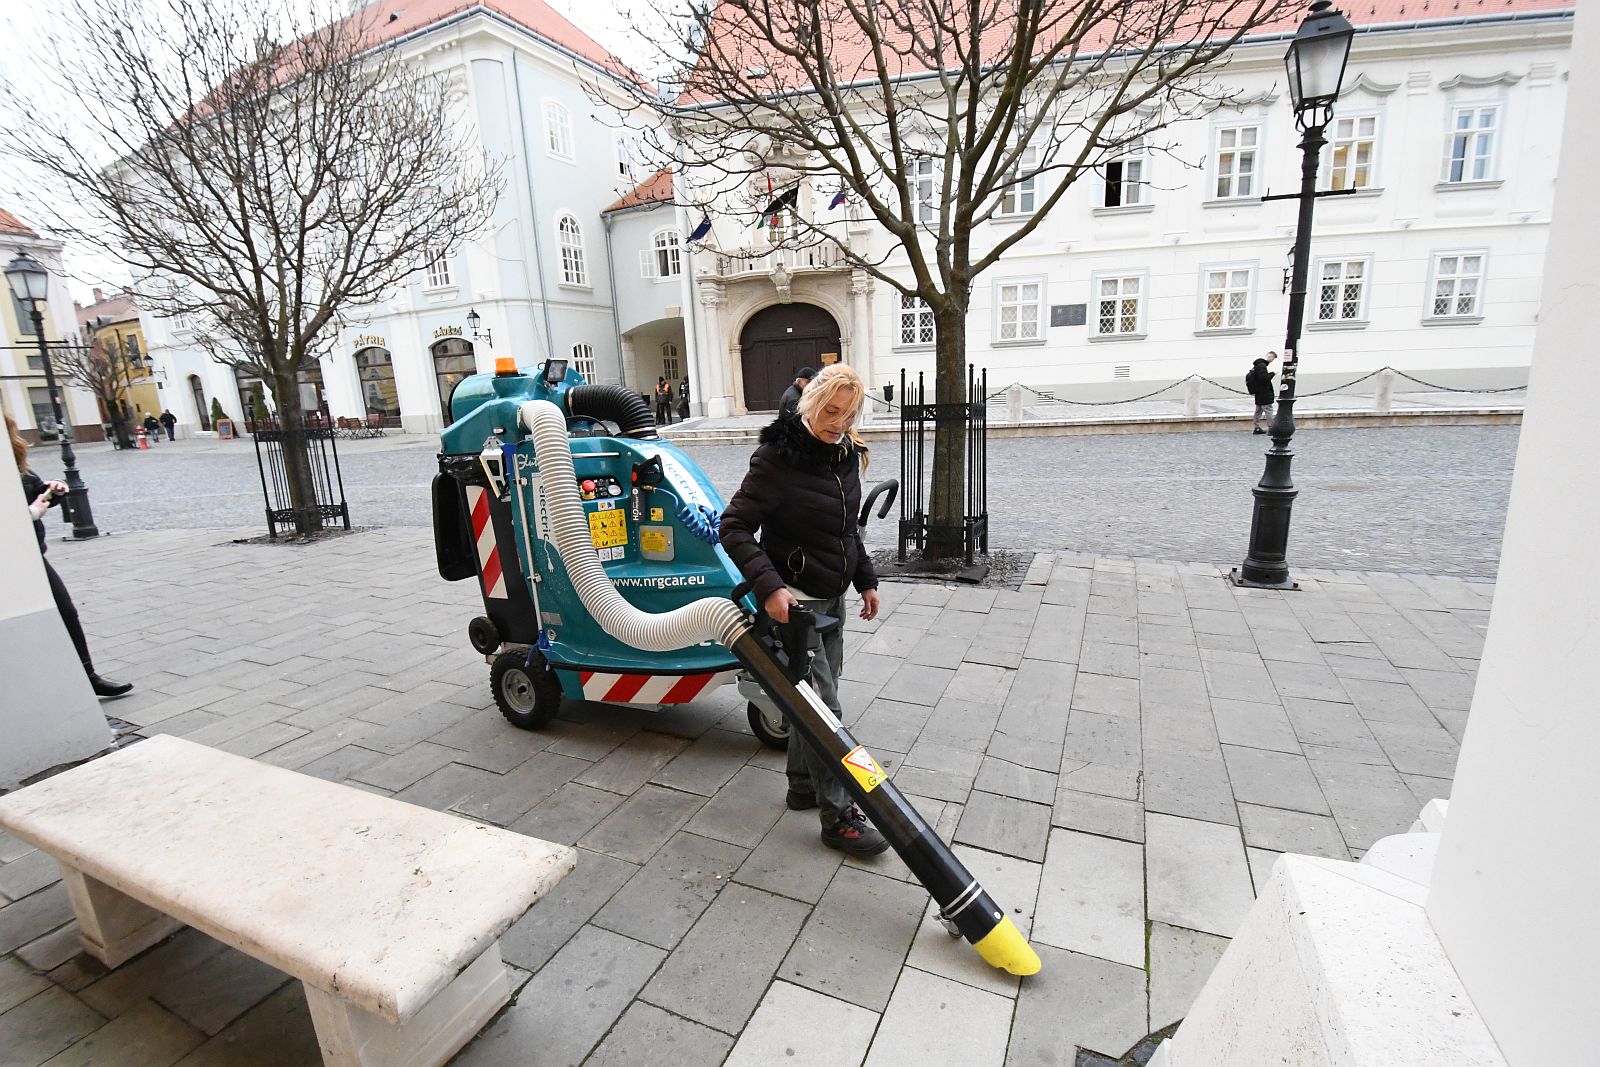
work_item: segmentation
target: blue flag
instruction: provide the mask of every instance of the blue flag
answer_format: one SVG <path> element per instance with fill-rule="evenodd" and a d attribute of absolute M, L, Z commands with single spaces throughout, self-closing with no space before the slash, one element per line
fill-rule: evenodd
<path fill-rule="evenodd" d="M 712 227 L 712 222 L 708 214 L 704 214 L 702 221 L 695 228 L 689 236 L 688 241 L 695 242 L 703 240 L 709 233 Z"/>
<path fill-rule="evenodd" d="M 847 185 L 842 181 L 839 189 L 829 204 L 829 210 L 833 210 L 847 201 Z"/>

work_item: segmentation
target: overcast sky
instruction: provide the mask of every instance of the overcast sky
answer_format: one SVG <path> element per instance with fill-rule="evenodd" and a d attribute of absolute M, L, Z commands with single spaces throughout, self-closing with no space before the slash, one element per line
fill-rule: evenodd
<path fill-rule="evenodd" d="M 0 5 L 0 38 L 10 45 L 0 52 L 0 73 L 21 83 L 38 83 L 38 62 L 49 62 L 52 42 L 63 38 L 65 0 L 8 0 Z M 637 0 L 544 0 L 637 70 L 648 66 L 648 55 L 630 29 L 640 10 L 656 10 L 666 4 L 640 6 Z M 128 283 L 127 274 L 117 262 L 99 260 L 68 246 L 66 254 L 70 288 L 79 302 L 90 303 L 94 285 L 111 291 Z M 32 217 L 28 205 L 0 201 L 0 205 L 21 217 L 24 222 L 42 230 L 49 220 Z M 0 190 L 15 180 L 14 171 L 0 159 Z"/>

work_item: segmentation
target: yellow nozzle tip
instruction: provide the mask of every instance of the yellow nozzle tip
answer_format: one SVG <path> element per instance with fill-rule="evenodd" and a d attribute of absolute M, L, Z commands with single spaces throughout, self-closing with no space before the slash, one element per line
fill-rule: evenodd
<path fill-rule="evenodd" d="M 975 943 L 974 947 L 983 959 L 991 965 L 1016 975 L 1026 976 L 1038 973 L 1042 965 L 1039 957 L 1019 931 L 1008 915 L 1003 918 L 989 933 Z"/>

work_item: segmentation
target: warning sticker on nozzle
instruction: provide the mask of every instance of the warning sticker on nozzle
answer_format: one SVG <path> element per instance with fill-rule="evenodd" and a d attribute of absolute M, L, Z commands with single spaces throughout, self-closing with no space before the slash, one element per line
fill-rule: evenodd
<path fill-rule="evenodd" d="M 864 790 L 870 792 L 887 779 L 887 774 L 864 747 L 858 745 L 842 758 L 842 763 Z"/>

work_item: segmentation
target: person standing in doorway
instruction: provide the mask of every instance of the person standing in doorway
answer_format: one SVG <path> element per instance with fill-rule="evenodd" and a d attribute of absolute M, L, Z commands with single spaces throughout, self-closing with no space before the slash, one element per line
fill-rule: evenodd
<path fill-rule="evenodd" d="M 169 409 L 165 409 L 158 420 L 165 432 L 169 441 L 175 441 L 175 431 L 176 417 Z"/>
<path fill-rule="evenodd" d="M 41 557 L 46 554 L 46 534 L 42 520 L 49 508 L 60 503 L 68 491 L 64 482 L 46 481 L 30 469 L 28 446 L 11 415 L 6 414 L 4 420 L 19 473 L 23 492 L 35 530 Z M 99 676 L 94 668 L 76 608 L 64 583 L 45 557 L 43 563 L 50 588 L 61 618 L 96 695 L 100 697 L 117 697 L 127 694 L 133 687 L 131 683 L 113 681 Z"/>
<path fill-rule="evenodd" d="M 818 372 L 814 368 L 808 367 L 802 367 L 798 372 L 792 384 L 782 396 L 779 409 L 781 413 L 793 414 L 797 411 L 801 396 L 808 385 L 816 376 Z"/>
<path fill-rule="evenodd" d="M 1275 397 L 1273 383 L 1274 374 L 1267 368 L 1278 356 L 1278 352 L 1272 351 L 1265 356 L 1255 359 L 1252 368 L 1247 374 L 1245 380 L 1246 387 L 1254 399 L 1253 434 L 1265 434 L 1274 411 L 1274 401 Z"/>
<path fill-rule="evenodd" d="M 672 404 L 673 392 L 672 387 L 664 377 L 658 377 L 658 382 L 655 388 L 655 398 L 656 418 L 657 424 L 672 424 Z"/>
<path fill-rule="evenodd" d="M 687 420 L 690 415 L 690 379 L 686 376 L 681 379 L 678 388 L 678 413 L 680 421 Z"/>

